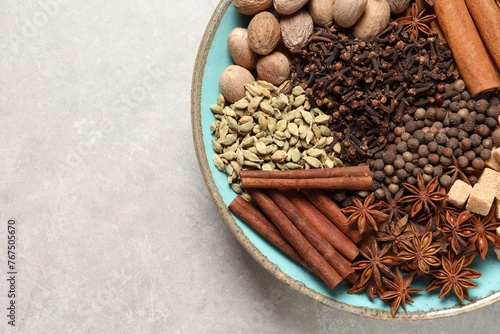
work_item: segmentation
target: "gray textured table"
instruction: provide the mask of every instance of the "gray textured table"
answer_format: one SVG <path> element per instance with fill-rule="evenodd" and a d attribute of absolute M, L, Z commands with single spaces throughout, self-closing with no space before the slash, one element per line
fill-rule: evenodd
<path fill-rule="evenodd" d="M 155 1 L 6 0 L 0 4 L 0 333 L 344 333 L 369 332 L 493 333 L 500 308 L 498 303 L 465 315 L 426 322 L 410 323 L 375 321 L 324 306 L 298 294 L 270 275 L 243 250 L 225 226 L 209 196 L 199 171 L 193 147 L 190 120 L 190 85 L 195 56 L 206 25 L 217 4 L 217 0 Z M 16 327 L 7 325 L 7 223 L 10 218 L 16 220 Z"/>

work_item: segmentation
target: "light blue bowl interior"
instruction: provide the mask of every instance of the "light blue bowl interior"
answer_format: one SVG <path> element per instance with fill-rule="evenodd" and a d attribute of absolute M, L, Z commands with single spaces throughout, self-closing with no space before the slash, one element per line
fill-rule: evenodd
<path fill-rule="evenodd" d="M 234 199 L 235 194 L 228 185 L 226 176 L 215 168 L 212 162 L 213 153 L 211 142 L 213 138 L 209 129 L 209 124 L 215 120 L 209 106 L 216 102 L 216 98 L 219 93 L 218 82 L 219 76 L 227 66 L 233 63 L 228 51 L 226 41 L 228 35 L 234 27 L 246 27 L 250 19 L 238 13 L 232 3 L 224 15 L 216 32 L 206 60 L 202 84 L 201 105 L 201 117 L 204 146 L 212 177 L 226 206 Z M 234 217 L 241 230 L 260 252 L 276 265 L 287 275 L 303 284 L 310 289 L 329 298 L 348 305 L 361 307 L 370 309 L 388 311 L 388 305 L 377 298 L 372 302 L 365 294 L 347 294 L 349 288 L 345 283 L 331 290 L 323 282 L 289 258 L 240 220 Z M 459 300 L 453 295 L 447 298 L 438 299 L 438 290 L 428 293 L 422 292 L 414 296 L 414 303 L 407 305 L 408 312 L 425 313 L 448 309 L 453 309 L 477 302 L 481 299 L 489 297 L 500 290 L 500 265 L 491 246 L 486 260 L 482 261 L 477 257 L 472 266 L 476 270 L 482 273 L 482 277 L 474 281 L 479 287 L 469 290 L 471 301 L 460 304 Z M 413 286 L 425 289 L 425 281 L 417 280 Z"/>

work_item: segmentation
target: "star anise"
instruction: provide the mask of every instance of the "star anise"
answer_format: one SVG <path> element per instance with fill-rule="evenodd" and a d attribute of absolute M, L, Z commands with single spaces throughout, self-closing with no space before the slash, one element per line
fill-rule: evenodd
<path fill-rule="evenodd" d="M 352 264 L 352 268 L 356 270 L 361 270 L 362 272 L 358 280 L 355 284 L 352 290 L 353 294 L 357 289 L 361 289 L 369 284 L 370 281 L 374 282 L 376 286 L 379 290 L 382 286 L 382 275 L 386 275 L 390 277 L 393 275 L 390 269 L 391 266 L 399 264 L 401 262 L 396 256 L 386 255 L 390 249 L 390 245 L 386 245 L 381 250 L 377 242 L 374 238 L 372 242 L 365 252 L 360 249 L 360 254 L 364 259 L 356 262 Z"/>
<path fill-rule="evenodd" d="M 474 258 L 475 252 L 464 255 L 459 258 L 452 252 L 448 252 L 448 256 L 443 256 L 442 261 L 442 269 L 433 270 L 431 273 L 435 278 L 431 282 L 425 291 L 431 291 L 440 288 L 440 291 L 438 297 L 441 298 L 448 295 L 453 290 L 454 293 L 462 303 L 465 299 L 470 300 L 468 289 L 473 288 L 478 286 L 470 280 L 478 278 L 482 275 L 473 269 L 467 268 Z"/>
<path fill-rule="evenodd" d="M 380 210 L 388 215 L 388 221 L 390 225 L 393 219 L 397 221 L 401 219 L 406 213 L 401 205 L 400 200 L 404 192 L 404 188 L 401 189 L 393 196 L 385 185 L 381 185 L 384 192 L 384 199 L 381 203 L 382 209 Z"/>
<path fill-rule="evenodd" d="M 496 233 L 496 229 L 500 226 L 500 222 L 494 218 L 494 214 L 495 210 L 493 208 L 486 217 L 481 216 L 477 214 L 472 214 L 470 225 L 472 229 L 472 235 L 470 239 L 470 243 L 475 245 L 475 247 L 478 253 L 483 260 L 485 259 L 488 249 L 488 241 L 500 248 L 500 237 Z"/>
<path fill-rule="evenodd" d="M 458 179 L 459 179 L 465 182 L 470 185 L 470 182 L 465 172 L 470 173 L 474 171 L 475 170 L 471 167 L 461 167 L 458 163 L 458 162 L 457 158 L 453 155 L 452 156 L 452 163 L 450 166 L 446 167 L 446 172 L 443 174 L 450 176 L 451 178 L 450 182 L 450 186 Z"/>
<path fill-rule="evenodd" d="M 375 193 L 372 192 L 363 202 L 359 199 L 355 197 L 352 197 L 352 201 L 354 205 L 343 208 L 342 213 L 350 215 L 345 224 L 352 224 L 356 223 L 358 230 L 360 234 L 364 234 L 369 225 L 373 230 L 378 231 L 378 224 L 387 219 L 388 215 L 380 211 L 380 203 L 375 203 Z"/>
<path fill-rule="evenodd" d="M 405 261 L 409 269 L 415 270 L 419 274 L 427 274 L 430 272 L 430 268 L 439 266 L 441 262 L 439 258 L 435 255 L 441 250 L 441 246 L 437 243 L 433 242 L 432 233 L 428 232 L 420 237 L 416 235 L 413 238 L 402 243 L 403 250 L 398 253 L 398 258 Z"/>
<path fill-rule="evenodd" d="M 442 225 L 442 230 L 445 234 L 445 239 L 450 245 L 455 254 L 459 254 L 469 243 L 469 239 L 473 232 L 470 223 L 470 219 L 473 215 L 468 211 L 464 211 L 458 215 L 454 215 L 448 211 L 446 214 L 446 221 Z"/>
<path fill-rule="evenodd" d="M 439 184 L 438 178 L 436 177 L 430 180 L 427 186 L 421 174 L 418 174 L 417 179 L 417 187 L 409 183 L 403 183 L 403 185 L 411 194 L 404 197 L 400 200 L 404 203 L 412 203 L 413 205 L 411 209 L 410 216 L 414 217 L 423 210 L 428 213 L 431 213 L 431 209 L 436 209 L 436 204 L 447 198 L 447 196 L 438 190 Z"/>
<path fill-rule="evenodd" d="M 391 306 L 391 313 L 394 318 L 400 305 L 402 306 L 406 313 L 406 302 L 410 302 L 413 303 L 413 300 L 410 295 L 421 291 L 421 289 L 411 288 L 410 285 L 416 272 L 409 273 L 403 277 L 400 272 L 398 267 L 396 269 L 392 281 L 384 277 L 383 280 L 386 287 L 387 291 L 381 294 L 380 297 L 382 299 L 389 302 Z"/>
<path fill-rule="evenodd" d="M 376 233 L 376 239 L 384 244 L 386 243 L 391 245 L 392 250 L 394 253 L 398 253 L 402 246 L 401 245 L 403 241 L 409 239 L 413 236 L 413 232 L 406 230 L 408 225 L 408 215 L 406 215 L 393 224 L 388 224 L 385 230 L 381 230 Z"/>
<path fill-rule="evenodd" d="M 396 22 L 405 25 L 404 31 L 408 32 L 410 36 L 413 40 L 417 40 L 420 32 L 421 32 L 427 35 L 432 35 L 433 31 L 429 28 L 428 24 L 435 19 L 436 16 L 434 14 L 426 15 L 424 17 L 425 9 L 421 9 L 416 3 L 413 3 L 411 9 L 411 16 L 402 17 L 397 19 Z"/>

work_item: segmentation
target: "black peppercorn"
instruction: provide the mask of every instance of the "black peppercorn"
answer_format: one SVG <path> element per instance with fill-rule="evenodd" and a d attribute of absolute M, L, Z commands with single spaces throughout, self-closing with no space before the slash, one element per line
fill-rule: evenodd
<path fill-rule="evenodd" d="M 381 159 L 375 159 L 373 162 L 373 168 L 376 170 L 380 171 L 384 169 L 385 165 L 384 161 Z"/>
<path fill-rule="evenodd" d="M 462 118 L 456 113 L 454 113 L 448 116 L 450 124 L 450 125 L 455 127 L 459 125 L 462 122 Z"/>
<path fill-rule="evenodd" d="M 397 150 L 398 153 L 402 154 L 408 150 L 408 146 L 407 142 L 401 141 L 397 146 L 396 150 Z"/>
<path fill-rule="evenodd" d="M 393 163 L 396 157 L 396 152 L 392 150 L 388 150 L 383 154 L 382 158 L 383 162 L 388 165 Z"/>
<path fill-rule="evenodd" d="M 413 138 L 412 138 L 410 139 L 409 139 L 407 143 L 408 143 L 408 149 L 412 152 L 416 152 L 419 146 L 419 141 L 417 139 Z"/>
<path fill-rule="evenodd" d="M 429 153 L 430 153 L 428 148 L 427 145 L 420 145 L 418 148 L 417 152 L 420 157 L 428 157 Z"/>
<path fill-rule="evenodd" d="M 413 160 L 413 154 L 411 152 L 407 151 L 402 154 L 403 161 L 404 160 L 406 162 L 412 162 Z"/>
<path fill-rule="evenodd" d="M 476 156 L 479 156 L 481 152 L 483 149 L 482 143 L 481 145 L 479 145 L 473 148 L 474 153 L 475 151 Z"/>
<path fill-rule="evenodd" d="M 493 132 L 491 136 L 492 141 L 494 145 L 494 146 L 499 147 L 500 145 L 500 128 L 493 131 Z"/>
<path fill-rule="evenodd" d="M 408 175 L 405 169 L 399 169 L 396 171 L 396 175 L 399 180 L 402 181 L 406 179 Z"/>
<path fill-rule="evenodd" d="M 471 139 L 469 138 L 465 138 L 461 140 L 460 144 L 460 148 L 465 151 L 470 149 L 472 146 Z"/>
<path fill-rule="evenodd" d="M 447 167 L 451 165 L 452 163 L 452 159 L 443 155 L 440 158 L 440 162 L 442 166 Z"/>
<path fill-rule="evenodd" d="M 484 161 L 488 160 L 491 156 L 492 154 L 491 155 L 491 150 L 483 148 L 483 150 L 481 150 L 480 155 L 479 155 L 481 159 L 483 159 Z"/>
<path fill-rule="evenodd" d="M 435 166 L 434 169 L 433 176 L 436 177 L 440 177 L 443 173 L 443 168 L 439 166 Z"/>
<path fill-rule="evenodd" d="M 453 103 L 452 101 L 449 107 L 452 112 L 457 112 L 460 108 L 460 107 L 459 103 L 454 101 Z"/>
<path fill-rule="evenodd" d="M 464 168 L 468 166 L 469 162 L 469 161 L 466 156 L 461 156 L 457 158 L 457 166 L 461 168 Z"/>
<path fill-rule="evenodd" d="M 395 160 L 394 161 L 393 166 L 397 169 L 399 169 L 404 168 L 405 162 L 402 158 L 401 156 L 397 156 Z"/>
<path fill-rule="evenodd" d="M 409 140 L 411 138 L 411 134 L 407 132 L 404 132 L 401 136 L 401 140 L 405 141 L 405 142 Z"/>
<path fill-rule="evenodd" d="M 469 135 L 468 134 L 465 130 L 460 130 L 457 136 L 457 139 L 461 141 L 462 139 L 467 138 L 468 138 Z"/>
<path fill-rule="evenodd" d="M 472 132 L 474 129 L 476 124 L 475 123 L 475 119 L 467 118 L 466 119 L 463 124 L 462 129 L 467 132 Z"/>
<path fill-rule="evenodd" d="M 438 144 L 436 141 L 432 141 L 427 144 L 427 149 L 428 147 L 429 152 L 436 152 L 438 148 L 439 145 Z"/>
<path fill-rule="evenodd" d="M 491 138 L 487 138 L 482 141 L 483 148 L 484 147 L 486 149 L 492 150 L 494 146 L 493 143 L 492 139 Z"/>
<path fill-rule="evenodd" d="M 425 158 L 422 157 L 417 160 L 417 165 L 421 168 L 422 168 L 428 164 L 429 164 L 429 160 L 426 158 Z"/>
<path fill-rule="evenodd" d="M 476 155 L 474 151 L 470 150 L 466 151 L 465 151 L 463 156 L 464 156 L 470 161 L 471 161 L 476 158 Z"/>
<path fill-rule="evenodd" d="M 447 140 L 448 140 L 448 136 L 444 133 L 441 132 L 437 134 L 436 133 L 435 140 L 439 145 L 443 145 L 446 144 Z"/>
<path fill-rule="evenodd" d="M 478 157 L 479 158 L 475 158 L 472 162 L 472 167 L 477 170 L 483 170 L 485 166 L 485 164 L 484 160 Z"/>
<path fill-rule="evenodd" d="M 486 115 L 484 114 L 479 114 L 479 113 L 475 116 L 476 124 L 480 124 L 484 123 L 485 119 L 486 119 Z"/>
<path fill-rule="evenodd" d="M 439 155 L 435 154 L 437 153 L 432 153 L 430 154 L 429 154 L 427 158 L 428 158 L 430 164 L 435 165 L 437 165 L 439 162 Z"/>
<path fill-rule="evenodd" d="M 472 147 L 475 147 L 481 144 L 482 139 L 480 135 L 478 134 L 473 134 L 469 137 Z"/>
<path fill-rule="evenodd" d="M 445 108 L 437 108 L 435 111 L 435 119 L 438 121 L 443 121 L 445 118 L 447 114 L 447 112 Z"/>
<path fill-rule="evenodd" d="M 382 170 L 378 170 L 373 173 L 373 177 L 376 181 L 380 182 L 384 181 L 385 177 L 385 173 Z"/>
<path fill-rule="evenodd" d="M 409 176 L 406 181 L 408 183 L 412 185 L 415 185 L 417 182 L 416 178 L 412 176 Z"/>
<path fill-rule="evenodd" d="M 406 170 L 408 174 L 412 174 L 414 169 L 417 167 L 413 164 L 414 163 L 408 162 L 406 163 L 405 164 L 404 169 Z"/>
<path fill-rule="evenodd" d="M 458 158 L 459 157 L 463 155 L 463 150 L 459 147 L 458 147 L 454 150 L 453 151 L 453 155 Z"/>
<path fill-rule="evenodd" d="M 479 99 L 476 103 L 476 111 L 480 113 L 484 113 L 486 112 L 489 105 L 488 101 L 484 99 Z"/>
<path fill-rule="evenodd" d="M 405 128 L 406 132 L 410 133 L 411 134 L 418 129 L 418 126 L 416 121 L 410 121 L 405 124 Z"/>
<path fill-rule="evenodd" d="M 481 125 L 478 125 L 475 132 L 482 137 L 487 137 L 490 133 L 490 129 L 487 125 L 483 124 L 479 124 Z"/>
<path fill-rule="evenodd" d="M 470 99 L 467 101 L 467 105 L 466 108 L 470 111 L 474 111 L 476 107 L 476 100 L 474 99 Z"/>
<path fill-rule="evenodd" d="M 500 116 L 500 111 L 498 106 L 489 106 L 486 113 L 488 117 L 498 118 L 499 114 Z"/>
<path fill-rule="evenodd" d="M 448 147 L 453 150 L 459 147 L 459 141 L 456 137 L 452 137 L 450 138 L 449 138 L 446 144 L 447 146 Z"/>
<path fill-rule="evenodd" d="M 424 173 L 431 175 L 433 175 L 434 171 L 434 166 L 430 164 L 426 164 L 428 165 L 425 165 L 423 169 Z"/>
<path fill-rule="evenodd" d="M 496 118 L 491 117 L 487 117 L 483 123 L 491 129 L 496 129 L 498 127 L 498 123 L 496 119 Z"/>

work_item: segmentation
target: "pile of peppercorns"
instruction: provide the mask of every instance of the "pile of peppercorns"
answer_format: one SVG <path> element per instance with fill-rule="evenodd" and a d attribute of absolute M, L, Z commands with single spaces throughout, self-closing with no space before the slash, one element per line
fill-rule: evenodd
<path fill-rule="evenodd" d="M 465 88 L 463 80 L 459 79 L 452 84 L 448 84 L 444 87 L 444 91 L 458 90 L 459 94 L 450 99 L 444 100 L 439 107 L 417 108 L 412 108 L 402 117 L 402 121 L 398 124 L 391 122 L 390 127 L 391 132 L 387 136 L 387 145 L 385 150 L 378 153 L 368 162 L 372 170 L 376 189 L 384 184 L 388 187 L 389 191 L 394 194 L 398 192 L 403 182 L 415 184 L 417 175 L 422 174 L 426 183 L 434 177 L 439 177 L 442 187 L 449 188 L 453 172 L 457 167 L 465 174 L 469 182 L 473 184 L 477 182 L 477 175 L 485 168 L 485 161 L 490 158 L 493 147 L 500 145 L 500 133 L 498 122 L 498 118 L 500 114 L 500 102 L 498 94 L 473 98 Z M 382 198 L 384 192 L 378 191 L 376 196 Z"/>

